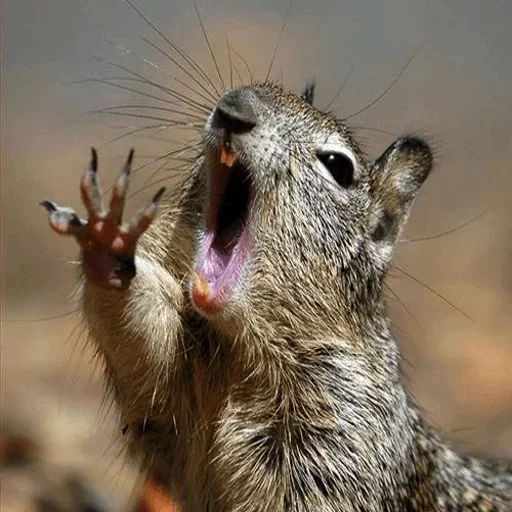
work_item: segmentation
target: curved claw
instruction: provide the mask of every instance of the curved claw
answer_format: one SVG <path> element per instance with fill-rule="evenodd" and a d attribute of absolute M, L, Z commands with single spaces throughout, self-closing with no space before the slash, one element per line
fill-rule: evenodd
<path fill-rule="evenodd" d="M 72 208 L 61 207 L 54 202 L 49 200 L 45 200 L 39 203 L 46 209 L 49 214 L 49 223 L 53 230 L 60 234 L 65 234 L 63 235 L 72 234 L 77 236 L 82 234 L 88 223 L 84 220 L 79 218 Z"/>
<path fill-rule="evenodd" d="M 91 159 L 89 167 L 90 171 L 95 173 L 97 172 L 98 164 L 98 157 L 96 149 L 93 147 L 91 147 Z"/>
<path fill-rule="evenodd" d="M 53 212 L 57 210 L 57 204 L 49 200 L 44 200 L 40 202 L 39 205 L 43 207 L 47 210 L 47 212 L 51 214 Z"/>
<path fill-rule="evenodd" d="M 126 194 L 129 183 L 129 177 L 133 160 L 134 150 L 131 148 L 127 159 L 119 176 L 117 179 L 113 189 L 108 216 L 114 220 L 118 224 L 122 223 L 121 222 L 126 199 Z"/>
<path fill-rule="evenodd" d="M 86 208 L 90 218 L 94 218 L 101 217 L 103 209 L 102 207 L 101 194 L 97 182 L 96 177 L 98 165 L 98 157 L 95 149 L 91 147 L 91 160 L 88 168 L 83 175 L 81 182 L 81 190 L 82 200 Z"/>

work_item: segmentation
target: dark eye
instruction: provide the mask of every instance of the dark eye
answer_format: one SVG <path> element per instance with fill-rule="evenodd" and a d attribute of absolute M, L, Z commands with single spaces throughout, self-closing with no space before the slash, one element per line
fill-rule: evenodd
<path fill-rule="evenodd" d="M 347 188 L 352 184 L 354 175 L 354 164 L 350 158 L 342 153 L 336 152 L 318 152 L 317 157 L 327 169 L 338 184 L 342 187 Z"/>

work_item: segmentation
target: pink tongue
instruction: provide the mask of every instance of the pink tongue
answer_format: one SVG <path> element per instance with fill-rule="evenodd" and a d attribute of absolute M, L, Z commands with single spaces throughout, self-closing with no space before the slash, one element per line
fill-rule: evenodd
<path fill-rule="evenodd" d="M 219 306 L 229 300 L 240 275 L 244 263 L 248 255 L 249 249 L 249 242 L 247 230 L 243 229 L 239 236 L 226 236 L 224 240 L 215 239 L 215 233 L 209 230 L 207 231 L 199 258 L 196 270 L 197 274 L 207 286 L 207 296 L 208 302 L 214 302 Z"/>

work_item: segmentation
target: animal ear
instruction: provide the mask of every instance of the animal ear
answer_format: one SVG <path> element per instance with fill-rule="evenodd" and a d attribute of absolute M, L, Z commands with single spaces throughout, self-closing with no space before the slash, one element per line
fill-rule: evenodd
<path fill-rule="evenodd" d="M 314 99 L 315 94 L 316 84 L 314 81 L 310 81 L 305 87 L 302 93 L 301 94 L 301 98 L 305 101 L 311 105 L 313 105 Z"/>
<path fill-rule="evenodd" d="M 370 219 L 370 231 L 372 240 L 386 262 L 390 260 L 392 249 L 402 230 L 408 218 L 412 204 L 421 186 L 428 176 L 432 168 L 433 160 L 432 153 L 427 143 L 418 137 L 407 136 L 398 139 L 376 160 L 370 172 L 370 186 L 373 204 Z"/>

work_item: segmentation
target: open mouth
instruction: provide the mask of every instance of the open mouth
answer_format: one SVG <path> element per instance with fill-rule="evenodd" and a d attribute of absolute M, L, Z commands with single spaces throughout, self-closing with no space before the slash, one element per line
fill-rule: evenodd
<path fill-rule="evenodd" d="M 197 307 L 209 313 L 215 313 L 229 300 L 250 254 L 250 238 L 247 224 L 252 193 L 251 180 L 247 170 L 230 150 L 223 146 L 210 169 L 208 203 L 206 212 L 205 233 L 203 243 L 200 249 L 196 270 L 196 277 L 193 284 L 192 297 Z"/>

